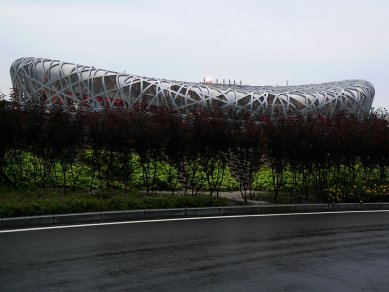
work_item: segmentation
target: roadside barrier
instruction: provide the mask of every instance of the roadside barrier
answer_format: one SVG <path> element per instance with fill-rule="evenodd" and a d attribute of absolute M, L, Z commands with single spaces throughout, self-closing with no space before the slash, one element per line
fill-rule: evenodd
<path fill-rule="evenodd" d="M 389 210 L 389 203 L 340 203 L 336 204 L 270 204 L 243 206 L 209 207 L 203 208 L 187 208 L 165 209 L 130 210 L 126 211 L 113 211 L 84 213 L 62 214 L 35 216 L 4 218 L 0 219 L 0 229 L 8 229 L 20 227 L 45 226 L 67 224 L 76 224 L 123 221 L 143 220 L 147 220 L 169 218 L 176 218 L 214 216 L 224 216 L 241 215 L 264 214 L 296 213 L 313 212 L 326 212 L 347 211 L 370 210 Z"/>

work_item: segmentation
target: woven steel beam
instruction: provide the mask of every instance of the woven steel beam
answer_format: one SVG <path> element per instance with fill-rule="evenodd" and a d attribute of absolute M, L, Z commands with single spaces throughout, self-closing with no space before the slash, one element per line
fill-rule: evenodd
<path fill-rule="evenodd" d="M 276 112 L 287 113 L 291 111 L 298 111 L 304 114 L 315 113 L 328 115 L 337 110 L 347 110 L 359 115 L 369 112 L 374 98 L 375 90 L 371 83 L 363 80 L 351 80 L 296 86 L 256 86 L 194 83 L 151 78 L 127 74 L 56 60 L 29 57 L 19 59 L 13 62 L 10 69 L 12 83 L 20 102 L 27 103 L 40 96 L 48 107 L 60 105 L 66 108 L 77 107 L 81 105 L 92 110 L 98 110 L 106 108 L 129 108 L 138 103 L 144 103 L 148 106 L 158 106 L 168 104 L 184 110 L 197 106 L 216 106 L 224 108 L 233 107 L 239 109 L 244 109 L 254 112 L 272 113 Z"/>

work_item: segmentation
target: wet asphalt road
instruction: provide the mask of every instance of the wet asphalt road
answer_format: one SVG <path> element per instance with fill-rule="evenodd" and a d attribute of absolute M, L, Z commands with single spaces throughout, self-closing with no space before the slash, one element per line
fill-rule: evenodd
<path fill-rule="evenodd" d="M 195 291 L 359 291 L 389 291 L 389 213 L 354 213 L 348 214 L 306 215 L 290 216 L 210 219 L 204 220 L 162 222 L 34 231 L 0 234 L 0 291 Z"/>

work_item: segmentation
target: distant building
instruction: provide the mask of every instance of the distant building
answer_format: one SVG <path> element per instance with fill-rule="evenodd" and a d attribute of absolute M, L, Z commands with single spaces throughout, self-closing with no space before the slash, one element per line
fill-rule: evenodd
<path fill-rule="evenodd" d="M 97 110 L 107 108 L 129 108 L 138 103 L 144 103 L 148 106 L 158 106 L 164 104 L 168 104 L 184 110 L 196 106 L 216 106 L 224 108 L 232 107 L 257 112 L 273 113 L 276 111 L 286 113 L 293 111 L 299 111 L 305 114 L 311 112 L 330 114 L 339 109 L 349 110 L 357 114 L 363 114 L 370 110 L 375 92 L 373 85 L 365 80 L 349 80 L 319 84 L 292 86 L 283 87 L 235 85 L 227 84 L 210 84 L 194 83 L 151 78 L 116 72 L 55 60 L 29 57 L 16 60 L 11 66 L 10 72 L 13 86 L 16 90 L 20 101 L 27 102 L 32 98 L 41 97 L 47 106 L 60 105 L 66 107 L 76 107 L 81 105 L 92 110 Z"/>

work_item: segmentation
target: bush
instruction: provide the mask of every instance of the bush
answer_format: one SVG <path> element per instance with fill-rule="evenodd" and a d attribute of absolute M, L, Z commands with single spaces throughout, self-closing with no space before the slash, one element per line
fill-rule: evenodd
<path fill-rule="evenodd" d="M 326 200 L 330 203 L 341 203 L 356 202 L 360 203 L 365 202 L 389 202 L 389 184 L 378 185 L 374 184 L 369 186 L 367 185 L 355 185 L 351 187 L 335 187 L 327 189 L 327 196 Z"/>
<path fill-rule="evenodd" d="M 267 167 L 263 167 L 256 173 L 254 178 L 253 187 L 255 190 L 264 191 L 274 191 L 273 177 L 271 168 Z M 283 173 L 283 181 L 281 185 L 281 190 L 284 191 L 290 191 L 292 188 L 293 182 L 292 184 L 292 179 L 291 174 L 288 170 Z"/>
<path fill-rule="evenodd" d="M 0 189 L 0 217 L 30 216 L 50 214 L 55 214 L 85 212 L 111 211 L 116 210 L 143 209 L 170 208 L 205 207 L 231 205 L 230 201 L 224 198 L 217 198 L 205 195 L 198 195 L 194 196 L 186 195 L 151 195 L 145 196 L 135 193 L 126 195 L 121 192 L 105 192 L 101 191 L 93 195 L 85 192 L 73 192 L 65 194 L 59 190 L 48 190 L 44 192 L 38 189 L 27 189 L 15 191 L 4 189 Z"/>

